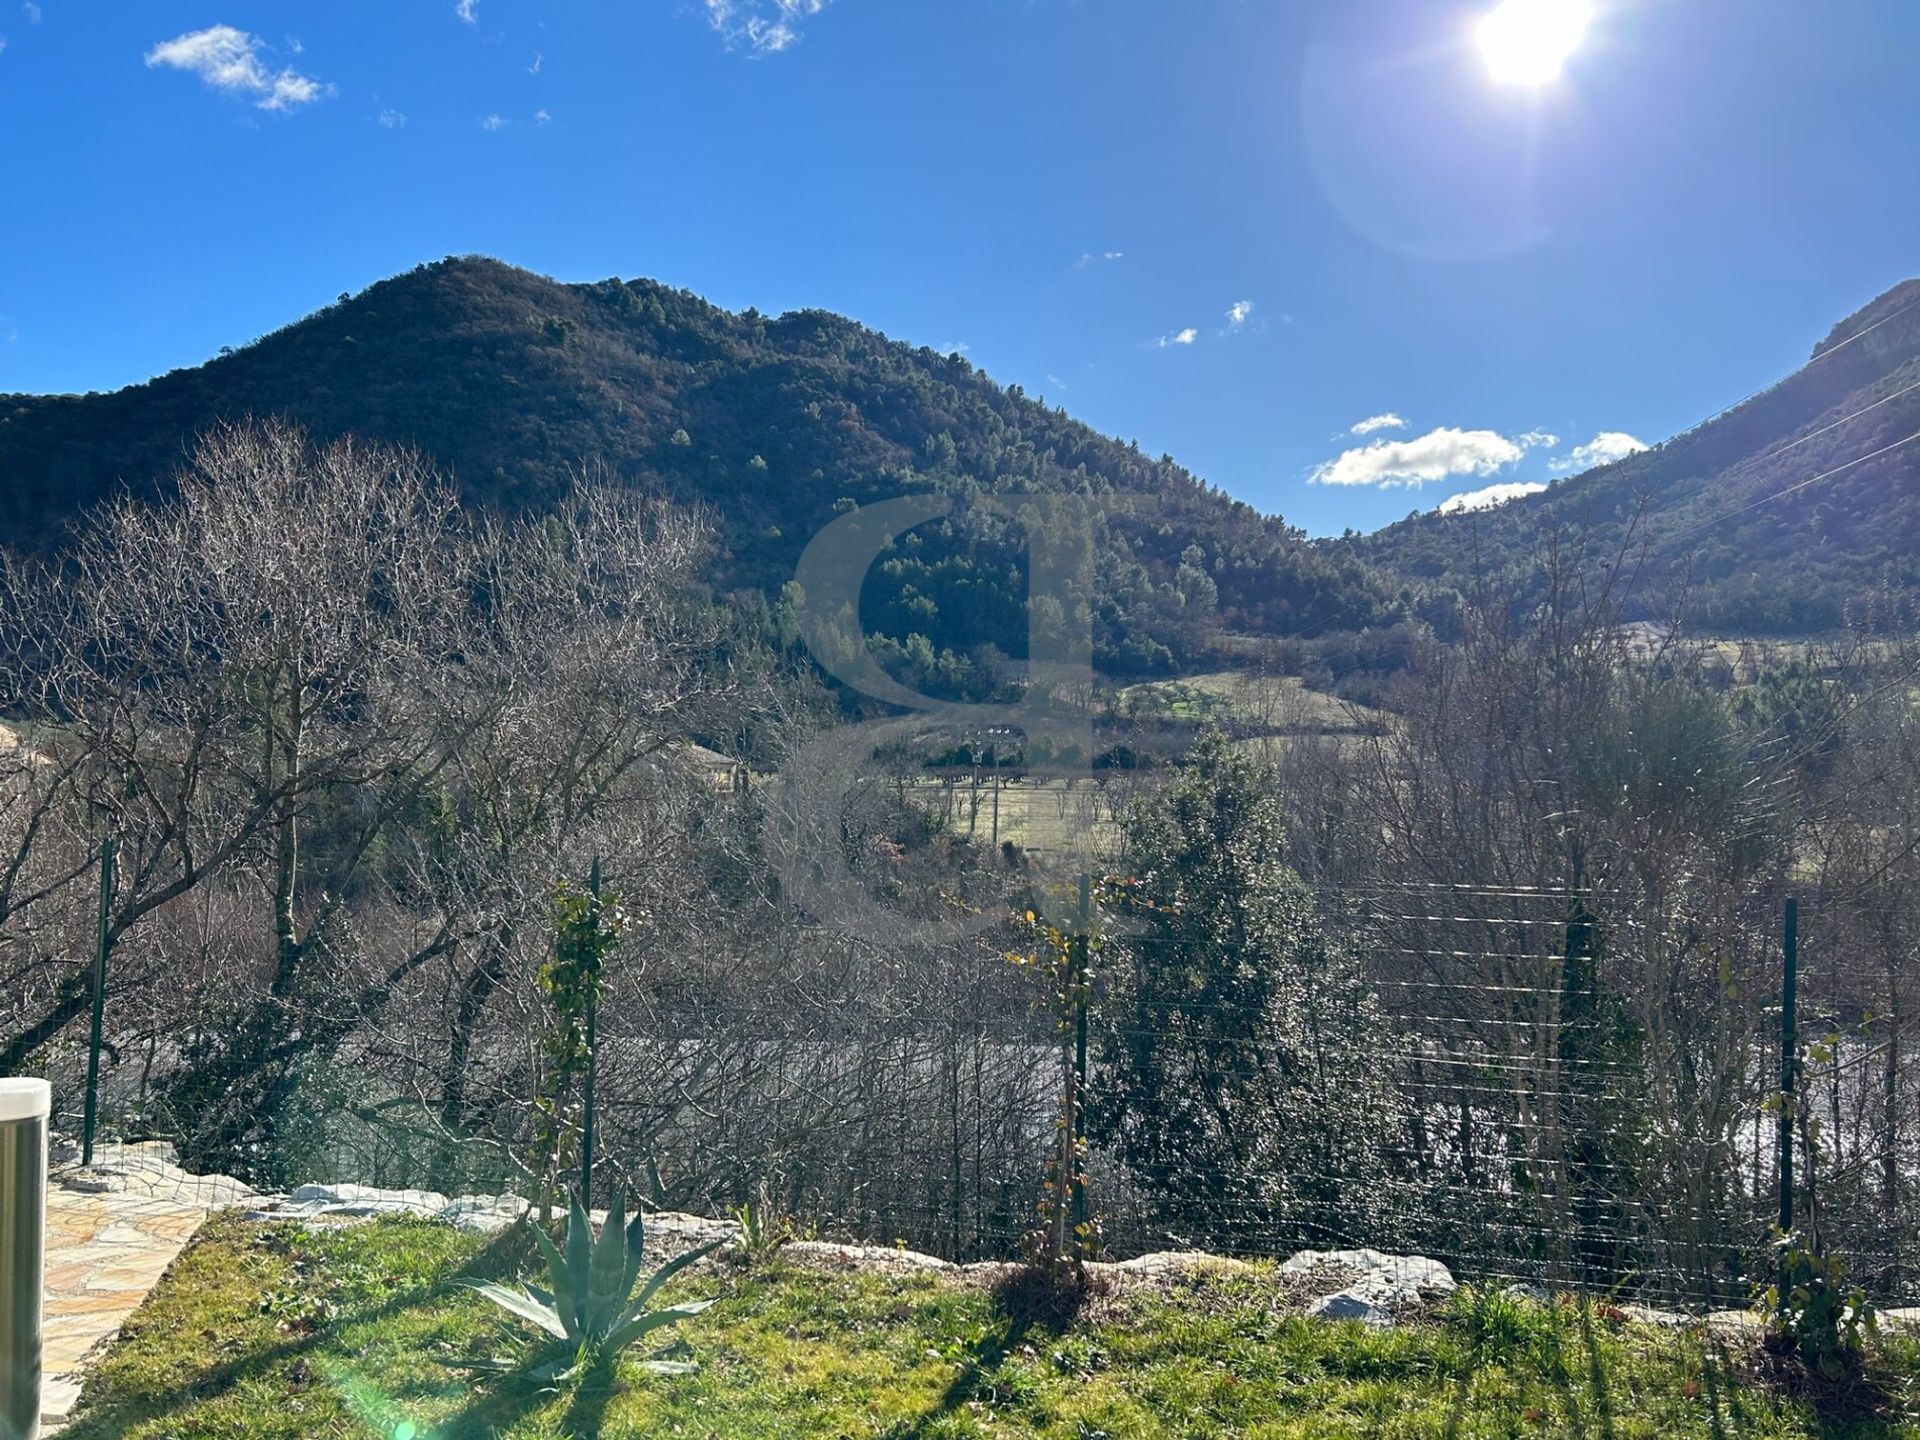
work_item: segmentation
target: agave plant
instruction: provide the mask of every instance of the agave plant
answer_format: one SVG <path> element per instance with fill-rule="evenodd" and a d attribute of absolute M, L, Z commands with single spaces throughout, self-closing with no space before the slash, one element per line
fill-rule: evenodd
<path fill-rule="evenodd" d="M 565 1344 L 563 1354 L 544 1371 L 555 1376 L 604 1366 L 643 1337 L 701 1313 L 714 1302 L 698 1301 L 654 1309 L 651 1302 L 670 1279 L 720 1247 L 721 1241 L 685 1253 L 660 1268 L 635 1292 L 644 1253 L 643 1218 L 626 1219 L 624 1196 L 618 1194 L 597 1239 L 579 1195 L 572 1197 L 564 1254 L 537 1224 L 531 1228 L 548 1266 L 552 1290 L 529 1284 L 515 1287 L 473 1280 L 468 1284 L 507 1311 Z M 688 1373 L 697 1365 L 654 1358 L 642 1363 L 657 1374 Z"/>

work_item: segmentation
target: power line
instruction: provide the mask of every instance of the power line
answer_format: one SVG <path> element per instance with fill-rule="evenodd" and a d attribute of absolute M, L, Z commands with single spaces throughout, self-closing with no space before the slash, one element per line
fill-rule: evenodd
<path fill-rule="evenodd" d="M 1865 463 L 1888 454 L 1920 439 L 1920 431 L 1916 431 L 1902 439 L 1765 496 L 1755 501 L 1676 532 L 1667 537 L 1671 542 L 1683 539 L 1727 520 L 1752 511 Z"/>
<path fill-rule="evenodd" d="M 1920 306 L 1920 296 L 1814 356 L 1796 374 L 1803 373 L 1812 366 L 1847 348 L 1877 330 Z M 1784 384 L 1790 376 L 1759 388 L 1702 420 L 1675 438 L 1691 434 L 1726 416 Z"/>
<path fill-rule="evenodd" d="M 1843 426 L 1883 405 L 1888 404 L 1920 389 L 1920 381 L 1916 381 L 1853 412 L 1818 429 L 1765 453 L 1752 463 L 1756 465 L 1775 458 Z"/>
<path fill-rule="evenodd" d="M 1920 439 L 1920 431 L 1895 444 L 1832 469 L 1757 501 L 1664 537 L 1670 542 L 1678 541 L 1718 523 L 1750 511 Z M 1916 382 L 1760 456 L 1750 463 L 1762 464 L 1845 425 L 1871 411 L 1920 389 L 1920 382 Z M 1813 357 L 1797 374 L 1843 350 L 1920 306 L 1918 297 Z M 1693 434 L 1784 384 L 1791 376 L 1754 391 L 1711 415 L 1665 443 Z M 1330 620 L 1283 638 L 1299 641 L 1315 639 L 1335 623 Z"/>

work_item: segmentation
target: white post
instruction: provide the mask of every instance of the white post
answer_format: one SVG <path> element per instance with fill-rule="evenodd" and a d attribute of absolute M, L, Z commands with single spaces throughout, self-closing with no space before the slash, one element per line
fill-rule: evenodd
<path fill-rule="evenodd" d="M 0 1440 L 39 1440 L 42 1369 L 42 1301 L 45 1243 L 45 1205 L 51 1089 L 46 1080 L 0 1079 Z"/>

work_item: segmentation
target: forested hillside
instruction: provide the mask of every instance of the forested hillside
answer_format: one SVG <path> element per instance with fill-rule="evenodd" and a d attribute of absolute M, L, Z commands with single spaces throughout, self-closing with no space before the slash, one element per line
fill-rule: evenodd
<path fill-rule="evenodd" d="M 957 496 L 956 519 L 924 528 L 877 568 L 866 595 L 868 626 L 920 680 L 978 686 L 995 669 L 988 641 L 1015 651 L 1025 633 L 1022 537 L 967 502 L 989 491 L 1070 492 L 1152 497 L 1101 539 L 1098 658 L 1113 673 L 1161 673 L 1202 658 L 1224 630 L 1350 629 L 1399 619 L 1404 605 L 1353 556 L 1330 554 L 1189 474 L 991 380 L 961 357 L 905 346 L 831 313 L 733 314 L 651 281 L 564 285 L 489 260 L 460 258 L 386 281 L 241 350 L 111 395 L 0 398 L 0 543 L 47 549 L 82 509 L 122 489 L 148 494 L 163 486 L 193 434 L 219 419 L 290 417 L 323 441 L 344 435 L 417 446 L 454 474 L 467 498 L 518 512 L 540 508 L 564 490 L 569 468 L 602 462 L 622 479 L 707 508 L 717 520 L 722 548 L 715 578 L 722 589 L 777 597 L 805 543 L 839 512 L 907 491 L 937 489 Z"/>
<path fill-rule="evenodd" d="M 289 417 L 323 441 L 345 435 L 416 446 L 473 501 L 519 514 L 544 508 L 584 465 L 709 511 L 720 535 L 713 582 L 783 626 L 782 591 L 806 542 L 839 513 L 911 491 L 942 490 L 957 499 L 953 518 L 920 528 L 876 566 L 865 593 L 866 626 L 894 670 L 921 684 L 977 692 L 995 685 L 1002 659 L 1018 659 L 1026 630 L 1023 536 L 974 502 L 988 493 L 1078 493 L 1126 498 L 1097 542 L 1096 647 L 1101 668 L 1121 677 L 1202 668 L 1230 633 L 1328 636 L 1426 619 L 1451 634 L 1455 594 L 1495 585 L 1525 604 L 1539 595 L 1548 543 L 1639 561 L 1630 615 L 1664 618 L 1678 592 L 1700 625 L 1731 632 L 1808 632 L 1839 626 L 1871 591 L 1920 585 L 1920 442 L 1920 341 L 1920 280 L 1892 290 L 1837 326 L 1805 368 L 1763 393 L 1665 444 L 1489 512 L 1417 516 L 1367 538 L 1319 544 L 1201 481 L 1167 457 L 1154 459 L 988 377 L 962 357 L 906 346 L 832 313 L 733 314 L 650 280 L 566 286 L 488 259 L 465 258 L 419 267 L 204 365 L 111 394 L 0 397 L 0 546 L 47 552 L 89 506 L 118 493 L 158 494 L 198 433 L 220 419 Z"/>
<path fill-rule="evenodd" d="M 1543 542 L 1553 536 L 1601 558 L 1624 552 L 1641 564 L 1630 614 L 1660 618 L 1678 596 L 1701 626 L 1732 632 L 1809 632 L 1838 627 L 1873 591 L 1887 586 L 1910 596 L 1920 580 L 1920 279 L 1891 290 L 1836 326 L 1802 369 L 1761 394 L 1651 450 L 1554 484 L 1544 492 L 1482 513 L 1416 516 L 1351 545 L 1353 555 L 1414 581 L 1538 596 Z"/>

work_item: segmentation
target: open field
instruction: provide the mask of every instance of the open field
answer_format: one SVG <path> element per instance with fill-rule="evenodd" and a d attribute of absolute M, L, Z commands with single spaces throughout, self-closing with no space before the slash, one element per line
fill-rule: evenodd
<path fill-rule="evenodd" d="M 918 783 L 909 792 L 929 813 L 944 817 L 948 833 L 992 849 L 1010 841 L 1020 849 L 1050 856 L 1062 855 L 1084 843 L 1091 859 L 1116 855 L 1120 836 L 1113 816 L 1117 793 L 1094 781 L 1003 780 L 988 772 L 977 776 Z"/>
<path fill-rule="evenodd" d="M 1298 677 L 1261 675 L 1240 671 L 1223 671 L 1131 685 L 1119 693 L 1123 713 L 1164 716 L 1172 719 L 1192 721 L 1216 720 L 1298 733 L 1334 733 L 1363 731 L 1387 723 L 1386 714 L 1305 687 Z"/>
<path fill-rule="evenodd" d="M 1008 778 L 985 771 L 919 781 L 909 792 L 920 806 L 942 819 L 949 833 L 990 849 L 1008 843 L 1043 856 L 1061 856 L 1080 844 L 1086 846 L 1086 858 L 1096 860 L 1115 857 L 1121 842 L 1115 816 L 1129 785 L 1118 773 L 1106 780 L 1066 782 Z M 1389 715 L 1305 688 L 1298 679 L 1225 671 L 1130 686 L 1118 692 L 1120 713 L 1143 719 L 1218 723 L 1254 733 L 1235 742 L 1273 759 L 1291 736 L 1354 737 L 1390 723 Z"/>

